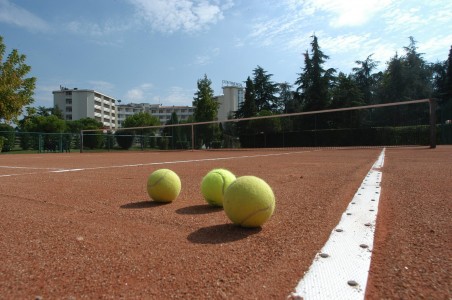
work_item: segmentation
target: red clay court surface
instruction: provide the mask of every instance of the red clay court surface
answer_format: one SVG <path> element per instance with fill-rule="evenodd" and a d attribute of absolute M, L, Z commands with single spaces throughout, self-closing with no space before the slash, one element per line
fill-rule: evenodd
<path fill-rule="evenodd" d="M 381 148 L 364 149 L 312 149 L 249 151 L 216 151 L 34 154 L 30 155 L 0 155 L 0 299 L 84 299 L 107 298 L 144 299 L 286 299 L 293 291 L 328 238 L 362 181 L 380 154 Z M 386 149 L 381 193 L 372 258 L 366 292 L 366 299 L 451 299 L 452 225 L 452 146 L 441 146 L 433 150 L 423 147 Z M 274 216 L 260 229 L 245 229 L 232 225 L 222 210 L 208 206 L 200 194 L 200 184 L 203 176 L 212 168 L 225 167 L 238 176 L 255 175 L 267 181 L 274 191 L 277 203 Z M 179 174 L 183 188 L 178 199 L 171 204 L 159 204 L 150 201 L 146 191 L 146 177 L 157 168 L 170 168 Z"/>

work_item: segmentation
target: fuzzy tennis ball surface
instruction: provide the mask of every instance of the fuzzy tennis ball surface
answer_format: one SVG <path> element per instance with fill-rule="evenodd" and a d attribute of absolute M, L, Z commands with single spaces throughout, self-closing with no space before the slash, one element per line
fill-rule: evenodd
<path fill-rule="evenodd" d="M 245 227 L 258 227 L 264 224 L 273 214 L 275 207 L 275 196 L 270 186 L 263 180 L 254 176 L 243 176 L 236 179 L 226 190 L 223 203 L 224 210 L 229 219 L 235 224 Z"/>
<path fill-rule="evenodd" d="M 177 198 L 181 190 L 181 182 L 179 177 L 174 171 L 167 169 L 159 169 L 150 174 L 147 181 L 147 190 L 150 197 L 154 200 L 158 202 L 171 202 Z"/>
<path fill-rule="evenodd" d="M 229 185 L 236 180 L 236 176 L 231 172 L 225 169 L 214 169 L 207 173 L 204 177 L 201 183 L 201 191 L 204 198 L 210 205 L 223 207 L 223 202 L 224 194 Z"/>

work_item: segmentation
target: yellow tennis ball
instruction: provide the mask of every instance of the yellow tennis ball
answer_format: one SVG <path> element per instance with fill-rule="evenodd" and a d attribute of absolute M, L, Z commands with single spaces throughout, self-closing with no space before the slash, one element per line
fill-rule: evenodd
<path fill-rule="evenodd" d="M 201 184 L 201 191 L 204 198 L 210 205 L 223 207 L 223 203 L 224 193 L 231 183 L 236 180 L 236 176 L 228 170 L 224 169 L 213 169 L 203 177 Z"/>
<path fill-rule="evenodd" d="M 254 176 L 243 176 L 236 179 L 226 190 L 223 203 L 224 210 L 229 219 L 235 224 L 245 227 L 258 227 L 264 224 L 273 214 L 275 207 L 275 196 L 270 186 L 263 180 Z"/>
<path fill-rule="evenodd" d="M 179 177 L 174 171 L 167 169 L 159 169 L 150 174 L 147 181 L 147 190 L 150 197 L 154 200 L 158 202 L 171 202 L 177 198 L 180 192 L 181 188 L 181 182 Z"/>

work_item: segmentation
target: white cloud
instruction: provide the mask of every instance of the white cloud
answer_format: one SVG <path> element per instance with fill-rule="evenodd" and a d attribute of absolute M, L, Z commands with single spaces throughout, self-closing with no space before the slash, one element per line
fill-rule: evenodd
<path fill-rule="evenodd" d="M 436 62 L 435 59 L 442 61 L 446 60 L 450 49 L 452 44 L 452 34 L 448 34 L 450 35 L 445 35 L 433 37 L 426 41 L 422 41 L 422 43 L 419 43 L 419 47 L 418 52 L 427 54 L 424 56 L 428 60 L 433 59 L 432 62 Z"/>
<path fill-rule="evenodd" d="M 67 30 L 68 31 L 74 34 L 82 35 L 86 36 L 90 36 L 94 38 L 98 38 L 114 34 L 119 32 L 123 32 L 128 30 L 134 26 L 133 22 L 125 23 L 120 23 L 112 21 L 107 21 L 101 24 L 99 23 L 91 22 L 83 20 L 77 20 L 69 22 L 65 25 Z M 103 41 L 98 41 L 101 43 Z"/>
<path fill-rule="evenodd" d="M 154 97 L 153 100 L 155 103 L 159 103 L 165 106 L 169 106 L 173 105 L 178 106 L 191 106 L 192 104 L 193 99 L 194 95 L 194 91 L 177 86 L 171 86 L 166 96 L 160 97 Z"/>
<path fill-rule="evenodd" d="M 50 29 L 50 27 L 45 20 L 42 19 L 27 10 L 20 7 L 13 3 L 8 0 L 0 0 L 0 22 L 6 23 L 25 28 L 32 31 L 46 31 Z"/>
<path fill-rule="evenodd" d="M 127 91 L 124 100 L 129 101 L 144 101 L 147 97 L 149 100 L 149 96 L 147 94 L 148 91 L 152 89 L 153 85 L 149 83 L 146 83 L 134 88 Z"/>
<path fill-rule="evenodd" d="M 128 0 L 135 6 L 139 16 L 155 30 L 168 33 L 172 33 L 177 31 L 194 32 L 205 28 L 215 23 L 224 18 L 223 12 L 232 6 L 232 0 Z"/>
<path fill-rule="evenodd" d="M 93 80 L 88 82 L 89 84 L 94 90 L 99 91 L 105 94 L 109 94 L 112 92 L 113 92 L 115 86 L 112 83 L 100 80 Z"/>
<path fill-rule="evenodd" d="M 194 64 L 203 66 L 211 63 L 213 58 L 219 55 L 220 51 L 220 49 L 218 48 L 213 48 L 209 50 L 208 49 L 208 53 L 196 56 Z"/>
<path fill-rule="evenodd" d="M 360 0 L 307 0 L 303 1 L 291 0 L 287 0 L 286 3 L 289 8 L 294 12 L 298 11 L 305 16 L 312 16 L 316 13 L 321 12 L 327 13 L 330 26 L 334 27 L 353 26 L 359 26 L 365 24 L 378 13 L 388 7 L 394 0 L 368 0 L 364 1 Z"/>

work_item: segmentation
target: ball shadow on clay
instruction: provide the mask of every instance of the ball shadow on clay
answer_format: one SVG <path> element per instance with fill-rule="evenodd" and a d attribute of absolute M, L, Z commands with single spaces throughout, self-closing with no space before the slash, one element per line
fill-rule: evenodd
<path fill-rule="evenodd" d="M 217 244 L 234 242 L 239 240 L 244 239 L 252 235 L 259 233 L 262 229 L 261 227 L 253 228 L 244 228 L 234 224 L 230 223 L 231 224 L 223 224 L 206 227 L 201 228 L 189 234 L 187 238 L 190 242 L 200 244 Z"/>
<path fill-rule="evenodd" d="M 146 201 L 141 201 L 129 203 L 125 204 L 120 206 L 120 208 L 127 209 L 142 209 L 149 208 L 158 207 L 170 204 L 172 202 L 159 202 L 151 200 L 144 200 Z"/>
<path fill-rule="evenodd" d="M 207 204 L 203 204 L 205 205 L 195 205 L 181 208 L 176 210 L 176 213 L 184 215 L 198 215 L 205 214 L 222 211 L 224 209 L 221 207 L 214 206 Z"/>

